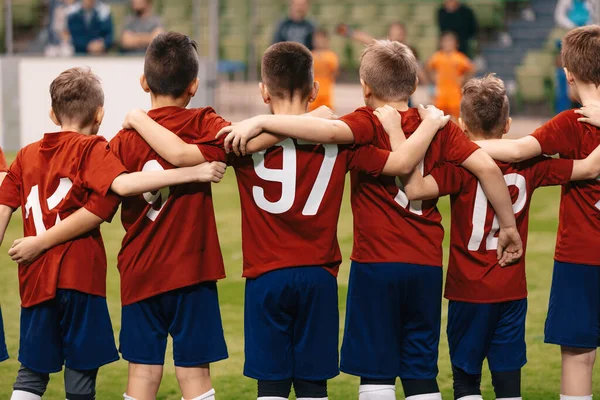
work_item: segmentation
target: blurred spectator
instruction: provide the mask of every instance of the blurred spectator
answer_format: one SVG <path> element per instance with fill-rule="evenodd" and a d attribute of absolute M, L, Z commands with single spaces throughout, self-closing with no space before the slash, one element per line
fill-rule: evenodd
<path fill-rule="evenodd" d="M 147 47 L 154 38 L 159 34 L 165 31 L 160 17 L 153 13 L 152 0 L 131 0 L 131 6 L 134 14 L 127 16 L 124 22 L 121 40 L 121 48 L 124 52 L 139 53 L 145 53 Z"/>
<path fill-rule="evenodd" d="M 46 56 L 55 57 L 65 57 L 73 54 L 73 48 L 67 24 L 67 20 L 70 10 L 75 2 L 75 0 L 53 0 L 50 4 L 50 16 L 48 28 L 48 43 L 44 50 Z"/>
<path fill-rule="evenodd" d="M 275 43 L 288 41 L 301 43 L 311 50 L 313 49 L 313 36 L 315 29 L 315 25 L 306 18 L 310 7 L 309 0 L 290 0 L 288 16 L 280 22 L 276 30 L 273 42 Z"/>
<path fill-rule="evenodd" d="M 85 54 L 98 55 L 106 53 L 113 44 L 113 22 L 110 7 L 99 0 L 83 0 L 72 7 L 68 15 L 68 25 L 69 31 L 76 54 Z"/>
<path fill-rule="evenodd" d="M 594 6 L 593 1 L 589 0 L 559 0 L 555 10 L 555 21 L 558 26 L 565 29 L 570 29 L 594 23 L 595 19 Z"/>
<path fill-rule="evenodd" d="M 334 91 L 336 79 L 339 71 L 339 59 L 336 53 L 330 49 L 329 33 L 323 29 L 317 29 L 314 33 L 313 41 L 314 45 L 313 55 L 314 59 L 314 77 L 315 81 L 319 82 L 319 91 L 316 100 L 308 105 L 311 111 L 323 105 L 328 107 L 334 110 Z"/>
<path fill-rule="evenodd" d="M 462 96 L 462 87 L 467 80 L 475 74 L 475 67 L 464 53 L 458 51 L 458 43 L 456 35 L 452 32 L 445 32 L 440 39 L 440 50 L 434 54 L 427 63 L 427 69 L 432 76 L 435 83 L 435 106 L 446 113 L 452 116 L 454 120 L 458 119 L 460 112 L 460 104 Z"/>
<path fill-rule="evenodd" d="M 471 56 L 468 42 L 476 36 L 478 28 L 477 21 L 471 8 L 465 5 L 461 4 L 459 0 L 444 0 L 443 4 L 438 11 L 438 21 L 440 32 L 451 32 L 455 33 L 458 39 L 458 50 L 466 55 Z"/>

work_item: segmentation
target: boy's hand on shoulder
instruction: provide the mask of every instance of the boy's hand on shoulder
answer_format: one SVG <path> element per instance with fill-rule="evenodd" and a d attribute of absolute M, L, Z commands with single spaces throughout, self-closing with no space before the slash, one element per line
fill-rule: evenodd
<path fill-rule="evenodd" d="M 143 109 L 131 109 L 127 114 L 124 121 L 123 122 L 122 127 L 125 129 L 135 129 L 135 127 L 136 121 L 138 121 L 140 117 L 144 117 L 148 115 L 147 114 Z"/>
<path fill-rule="evenodd" d="M 430 121 L 438 124 L 438 130 L 444 128 L 450 120 L 451 116 L 449 115 L 445 116 L 443 111 L 439 109 L 432 105 L 424 106 L 420 104 L 418 107 L 418 111 L 420 116 L 423 121 Z"/>
<path fill-rule="evenodd" d="M 208 163 L 206 162 L 190 168 L 194 169 L 194 174 L 197 182 L 208 182 L 219 183 L 223 177 L 225 173 L 227 165 L 222 162 L 212 162 Z"/>
<path fill-rule="evenodd" d="M 259 117 L 253 117 L 232 125 L 223 128 L 217 133 L 216 137 L 218 138 L 225 135 L 224 144 L 225 151 L 228 153 L 233 152 L 238 156 L 242 155 L 246 155 L 246 148 L 248 141 L 259 135 L 262 131 Z"/>
<path fill-rule="evenodd" d="M 401 114 L 395 109 L 389 105 L 385 105 L 385 106 L 377 108 L 374 112 L 375 115 L 381 123 L 384 129 L 389 136 L 394 135 L 404 135 L 402 128 L 402 121 Z"/>
<path fill-rule="evenodd" d="M 593 104 L 586 105 L 574 111 L 577 114 L 581 115 L 583 117 L 578 118 L 578 122 L 587 123 L 596 127 L 600 127 L 600 103 L 591 103 Z"/>
<path fill-rule="evenodd" d="M 16 262 L 20 265 L 25 265 L 30 264 L 42 255 L 47 250 L 40 236 L 28 236 L 14 241 L 8 253 L 12 260 Z"/>
<path fill-rule="evenodd" d="M 505 267 L 515 263 L 523 256 L 523 247 L 521 238 L 516 227 L 511 227 L 509 228 L 501 228 L 499 232 L 497 253 L 499 265 Z"/>
<path fill-rule="evenodd" d="M 324 105 L 323 105 L 308 113 L 304 115 L 317 118 L 327 119 L 331 120 L 340 118 L 330 109 L 330 108 Z"/>

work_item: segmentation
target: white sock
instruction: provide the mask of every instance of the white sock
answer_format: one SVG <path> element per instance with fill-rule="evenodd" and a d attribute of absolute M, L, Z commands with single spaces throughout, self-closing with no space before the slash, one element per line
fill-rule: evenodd
<path fill-rule="evenodd" d="M 592 395 L 586 396 L 572 396 L 560 395 L 560 400 L 592 400 Z"/>
<path fill-rule="evenodd" d="M 10 399 L 11 400 L 41 400 L 41 396 L 28 392 L 20 390 L 14 390 Z"/>
<path fill-rule="evenodd" d="M 130 396 L 125 393 L 123 395 L 124 400 L 136 400 L 136 399 Z"/>
<path fill-rule="evenodd" d="M 441 393 L 437 392 L 439 393 L 434 393 L 418 395 L 407 397 L 406 396 L 406 400 L 442 400 L 442 398 Z"/>
<path fill-rule="evenodd" d="M 457 400 L 483 400 L 482 396 L 480 395 L 469 395 L 460 398 Z M 505 399 L 503 400 L 507 400 L 509 399 Z M 499 400 L 501 399 L 496 399 Z"/>
<path fill-rule="evenodd" d="M 193 399 L 189 399 L 192 400 L 215 400 L 215 392 L 214 388 L 207 392 Z M 186 400 L 183 398 L 183 396 L 181 400 Z"/>
<path fill-rule="evenodd" d="M 369 384 L 365 385 L 359 385 L 359 400 L 396 400 L 395 385 L 372 385 Z"/>

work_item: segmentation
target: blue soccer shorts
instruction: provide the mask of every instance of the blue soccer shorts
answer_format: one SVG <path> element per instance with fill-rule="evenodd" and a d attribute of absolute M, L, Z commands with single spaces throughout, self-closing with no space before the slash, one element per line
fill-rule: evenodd
<path fill-rule="evenodd" d="M 3 320 L 1 310 L 0 308 L 0 362 L 5 360 L 9 358 L 9 357 L 5 340 L 5 336 Z"/>
<path fill-rule="evenodd" d="M 87 294 L 73 290 L 59 289 L 53 299 L 31 307 L 21 309 L 21 316 L 19 361 L 30 370 L 40 373 L 50 373 L 59 372 L 64 364 L 70 369 L 81 370 L 93 370 L 119 359 L 114 339 L 114 334 L 105 297 Z"/>
<path fill-rule="evenodd" d="M 180 367 L 194 367 L 226 359 L 228 355 L 223 329 L 218 299 L 217 282 L 204 282 L 199 284 L 166 292 L 126 306 L 122 307 L 122 323 L 120 335 L 120 351 L 124 359 L 132 363 L 150 365 L 164 365 L 168 334 L 172 335 L 174 365 Z"/>
<path fill-rule="evenodd" d="M 298 267 L 271 271 L 255 279 L 247 279 L 245 293 L 245 358 L 244 375 L 259 380 L 275 381 L 293 378 L 305 380 L 326 380 L 339 375 L 338 358 L 339 316 L 337 286 L 337 279 L 323 267 Z"/>
<path fill-rule="evenodd" d="M 375 263 L 371 264 L 352 262 L 347 300 L 346 323 L 341 353 L 341 371 L 349 374 L 372 379 L 434 379 L 438 373 L 437 363 L 440 334 L 442 287 L 443 273 L 441 267 L 428 266 L 400 263 Z"/>
<path fill-rule="evenodd" d="M 526 363 L 525 325 L 527 310 L 527 299 L 498 303 L 484 304 L 449 301 L 447 332 L 452 365 L 470 374 L 475 375 L 481 374 L 484 359 L 487 358 L 490 370 L 494 372 L 507 372 L 520 370 Z"/>
<path fill-rule="evenodd" d="M 600 346 L 600 266 L 564 263 L 555 261 L 548 311 L 545 328 L 545 342 L 569 347 L 594 349 Z"/>

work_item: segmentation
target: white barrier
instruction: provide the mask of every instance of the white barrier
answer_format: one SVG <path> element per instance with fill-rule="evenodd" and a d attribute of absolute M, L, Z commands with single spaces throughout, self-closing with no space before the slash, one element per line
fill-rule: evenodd
<path fill-rule="evenodd" d="M 105 118 L 99 133 L 108 139 L 112 138 L 121 128 L 122 122 L 128 110 L 135 108 L 149 109 L 151 97 L 140 88 L 139 79 L 143 72 L 143 58 L 135 57 L 115 57 L 99 58 L 75 57 L 62 59 L 36 58 L 21 58 L 16 60 L 0 59 L 0 89 L 6 89 L 0 101 L 0 126 L 3 126 L 0 143 L 7 144 L 9 150 L 16 150 L 15 146 L 22 147 L 40 139 L 44 133 L 58 131 L 58 127 L 54 126 L 48 115 L 50 108 L 49 87 L 53 79 L 66 69 L 74 67 L 89 67 L 101 78 L 105 96 Z M 206 61 L 202 59 L 200 71 L 200 88 L 191 105 L 197 107 L 212 104 L 214 98 L 213 87 L 209 78 L 211 67 Z M 17 84 L 8 89 L 4 83 L 8 79 L 16 79 Z M 18 106 L 18 118 L 8 118 L 7 113 L 13 113 L 16 105 Z M 6 136 L 18 134 L 18 138 Z"/>

